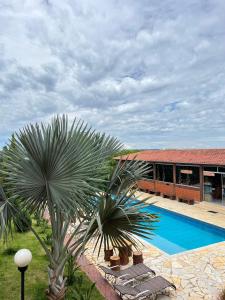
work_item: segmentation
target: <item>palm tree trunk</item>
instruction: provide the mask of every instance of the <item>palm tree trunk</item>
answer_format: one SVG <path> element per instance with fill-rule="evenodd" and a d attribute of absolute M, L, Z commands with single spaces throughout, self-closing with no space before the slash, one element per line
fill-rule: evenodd
<path fill-rule="evenodd" d="M 67 279 L 63 278 L 63 270 L 60 275 L 59 273 L 58 275 L 57 269 L 52 269 L 49 267 L 48 266 L 48 271 L 49 285 L 48 289 L 46 291 L 46 295 L 48 300 L 60 300 L 64 299 L 66 291 L 66 287 L 65 284 L 66 280 Z"/>
<path fill-rule="evenodd" d="M 49 196 L 48 203 L 48 208 L 50 220 L 52 227 L 52 235 L 51 256 L 54 263 L 50 263 L 48 267 L 48 277 L 49 285 L 46 291 L 46 295 L 48 300 L 61 300 L 65 298 L 66 288 L 65 284 L 66 282 L 66 278 L 64 278 L 64 269 L 65 263 L 60 267 L 62 261 L 59 259 L 62 255 L 64 248 L 64 241 L 69 223 L 64 221 L 63 217 L 58 208 L 54 209 Z M 65 224 L 65 229 L 64 227 Z"/>

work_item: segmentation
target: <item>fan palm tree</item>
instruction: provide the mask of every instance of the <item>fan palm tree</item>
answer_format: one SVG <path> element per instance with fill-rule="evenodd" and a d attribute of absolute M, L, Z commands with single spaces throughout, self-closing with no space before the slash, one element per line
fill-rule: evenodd
<path fill-rule="evenodd" d="M 99 194 L 95 195 L 95 199 L 97 198 L 95 205 L 86 234 L 90 240 L 93 236 L 95 243 L 94 251 L 97 247 L 99 253 L 103 244 L 105 249 L 109 249 L 110 246 L 119 247 L 126 246 L 129 242 L 137 248 L 140 241 L 139 241 L 137 237 L 148 237 L 153 234 L 154 227 L 154 223 L 158 221 L 157 215 L 148 213 L 147 214 L 146 207 L 150 205 L 145 202 L 150 198 L 148 197 L 142 200 L 137 200 L 135 195 L 138 190 L 137 181 L 143 178 L 149 171 L 149 166 L 134 160 L 130 161 L 126 160 L 118 163 L 111 175 L 110 179 L 106 184 L 105 189 Z"/>
<path fill-rule="evenodd" d="M 55 117 L 49 125 L 39 124 L 29 125 L 16 134 L 14 140 L 14 147 L 7 150 L 7 158 L 4 164 L 4 184 L 11 197 L 7 198 L 2 190 L 0 200 L 0 237 L 6 237 L 10 230 L 10 226 L 15 215 L 20 215 L 20 211 L 16 210 L 14 205 L 15 201 L 20 203 L 19 207 L 31 214 L 36 213 L 43 215 L 47 210 L 52 231 L 52 242 L 50 251 L 45 241 L 31 225 L 31 229 L 45 251 L 49 261 L 48 273 L 49 283 L 47 294 L 48 299 L 55 300 L 63 299 L 66 291 L 64 273 L 65 264 L 71 254 L 77 256 L 83 251 L 86 244 L 93 236 L 97 237 L 96 247 L 101 247 L 102 243 L 124 244 L 126 239 L 135 243 L 134 234 L 138 236 L 145 236 L 147 231 L 151 232 L 154 217 L 140 210 L 144 206 L 143 202 L 134 202 L 130 200 L 129 189 L 135 186 L 135 182 L 147 172 L 147 167 L 136 162 L 119 163 L 109 181 L 105 183 L 106 174 L 105 161 L 121 148 L 121 144 L 115 139 L 103 134 L 98 134 L 85 124 L 76 120 L 69 126 L 67 116 Z"/>

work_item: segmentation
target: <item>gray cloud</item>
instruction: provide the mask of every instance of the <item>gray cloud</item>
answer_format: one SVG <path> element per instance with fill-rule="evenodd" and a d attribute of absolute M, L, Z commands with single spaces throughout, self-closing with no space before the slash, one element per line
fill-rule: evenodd
<path fill-rule="evenodd" d="M 114 0 L 54 1 L 15 1 L 11 2 L 0 0 L 0 117 L 1 121 L 0 132 L 0 145 L 3 145 L 10 134 L 28 122 L 47 121 L 52 115 L 63 112 L 68 114 L 71 119 L 75 116 L 85 119 L 98 130 L 103 130 L 121 139 L 127 146 L 141 148 L 176 147 L 225 147 L 225 31 L 225 0 L 155 1 Z"/>

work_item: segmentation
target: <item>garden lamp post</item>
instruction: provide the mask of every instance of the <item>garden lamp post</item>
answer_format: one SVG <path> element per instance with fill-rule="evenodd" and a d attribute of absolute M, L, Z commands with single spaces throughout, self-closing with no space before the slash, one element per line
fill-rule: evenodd
<path fill-rule="evenodd" d="M 24 300 L 24 287 L 25 271 L 27 270 L 28 266 L 32 259 L 32 255 L 30 251 L 31 250 L 26 249 L 22 249 L 18 251 L 17 252 L 14 257 L 14 261 L 15 263 L 18 267 L 18 269 L 21 273 L 21 300 Z"/>

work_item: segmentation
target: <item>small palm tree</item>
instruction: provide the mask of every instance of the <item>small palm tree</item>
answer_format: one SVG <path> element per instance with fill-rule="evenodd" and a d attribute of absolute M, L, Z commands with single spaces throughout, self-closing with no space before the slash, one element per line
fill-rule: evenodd
<path fill-rule="evenodd" d="M 156 215 L 148 213 L 145 211 L 147 198 L 141 201 L 136 199 L 135 195 L 138 189 L 137 186 L 137 181 L 149 173 L 149 166 L 136 160 L 130 161 L 126 160 L 118 163 L 111 175 L 110 179 L 106 184 L 103 191 L 95 196 L 96 201 L 95 204 L 95 208 L 90 218 L 90 221 L 86 235 L 91 239 L 92 236 L 95 241 L 95 249 L 98 248 L 99 252 L 104 244 L 104 249 L 108 249 L 111 245 L 117 247 L 126 246 L 128 241 L 136 247 L 138 246 L 138 241 L 136 237 L 148 237 L 151 235 L 154 228 L 154 223 L 158 220 Z"/>
<path fill-rule="evenodd" d="M 4 184 L 11 197 L 7 198 L 2 190 L 0 200 L 0 237 L 7 237 L 14 217 L 22 213 L 14 206 L 15 200 L 21 208 L 31 215 L 34 213 L 42 215 L 47 211 L 52 230 L 52 242 L 50 251 L 46 242 L 36 231 L 32 226 L 30 228 L 45 251 L 49 261 L 48 273 L 49 285 L 47 292 L 48 299 L 55 300 L 63 299 L 66 291 L 64 273 L 65 265 L 71 254 L 78 256 L 83 251 L 86 244 L 93 236 L 97 237 L 96 247 L 102 247 L 102 242 L 106 245 L 110 243 L 115 245 L 124 244 L 126 239 L 135 242 L 134 234 L 138 236 L 145 236 L 147 232 L 151 232 L 154 217 L 142 211 L 144 202 L 135 202 L 130 200 L 131 193 L 129 194 L 130 189 L 135 187 L 135 182 L 147 173 L 147 167 L 136 162 L 119 163 L 108 182 L 105 181 L 107 169 L 105 165 L 106 160 L 121 149 L 121 144 L 115 139 L 101 134 L 97 134 L 85 124 L 75 120 L 70 127 L 66 116 L 54 118 L 49 125 L 39 124 L 27 126 L 14 136 L 14 146 L 7 151 L 7 157 L 4 164 Z M 67 235 L 69 229 L 71 235 Z"/>

